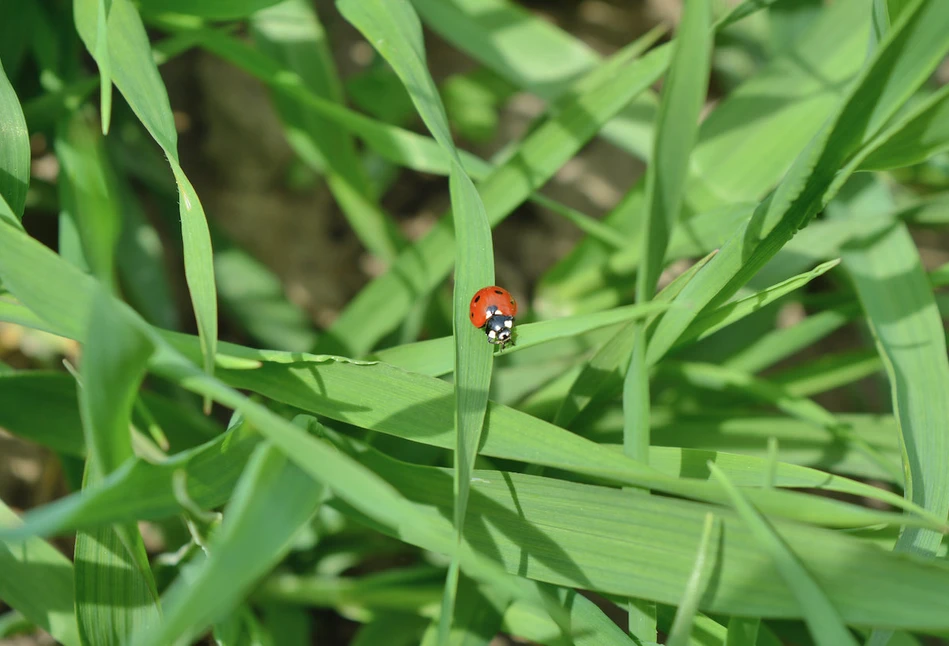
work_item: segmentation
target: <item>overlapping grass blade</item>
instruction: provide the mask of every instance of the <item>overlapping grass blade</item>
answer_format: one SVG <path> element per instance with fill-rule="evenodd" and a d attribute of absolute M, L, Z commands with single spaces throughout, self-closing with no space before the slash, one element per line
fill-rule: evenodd
<path fill-rule="evenodd" d="M 885 170 L 907 166 L 923 162 L 931 156 L 949 149 L 949 90 L 949 86 L 945 86 L 933 94 L 898 122 L 874 140 L 869 147 L 871 151 L 861 163 L 860 170 Z"/>
<path fill-rule="evenodd" d="M 655 496 L 630 495 L 626 492 L 513 473 L 476 470 L 466 534 L 477 546 L 500 559 L 508 569 L 537 580 L 578 587 L 678 604 L 695 563 L 695 551 L 709 506 Z M 942 630 L 947 616 L 934 609 L 948 605 L 941 592 L 949 583 L 949 568 L 911 556 L 888 553 L 853 537 L 784 521 L 773 521 L 776 528 L 816 578 L 848 623 L 865 626 L 883 623 L 919 629 Z M 765 617 L 802 617 L 801 611 L 792 593 L 784 586 L 766 548 L 732 511 L 718 510 L 722 523 L 716 579 L 699 605 L 704 612 L 737 613 Z M 364 458 L 415 503 L 444 515 L 453 503 L 449 489 L 450 471 L 403 464 L 374 453 Z M 891 584 L 883 588 L 870 582 L 884 576 Z M 582 526 L 578 526 L 576 513 L 584 509 Z M 439 522 L 446 529 L 451 523 L 442 515 Z M 906 603 L 905 595 L 913 595 L 913 603 Z"/>
<path fill-rule="evenodd" d="M 149 40 L 137 11 L 129 0 L 111 0 L 111 8 L 108 13 L 107 30 L 108 49 L 111 62 L 112 81 L 123 95 L 133 111 L 164 152 L 171 166 L 178 187 L 186 279 L 191 296 L 202 344 L 204 369 L 212 373 L 217 341 L 217 303 L 210 236 L 204 210 L 193 187 L 181 168 L 177 147 L 177 135 L 167 93 L 152 57 Z M 75 5 L 75 27 L 93 58 L 97 55 L 97 5 L 88 0 Z"/>
<path fill-rule="evenodd" d="M 565 98 L 558 114 L 540 126 L 524 139 L 504 164 L 496 169 L 478 185 L 490 225 L 496 225 L 548 179 L 590 139 L 607 120 L 659 77 L 664 61 L 661 55 L 648 55 L 640 61 L 629 63 L 621 51 L 613 60 L 591 73 L 589 80 L 593 82 L 586 92 Z M 422 239 L 401 255 L 387 273 L 376 279 L 360 292 L 339 317 L 319 347 L 323 350 L 358 355 L 365 354 L 385 334 L 400 322 L 420 295 L 427 293 L 445 277 L 453 264 L 453 236 L 450 219 L 443 219 Z"/>
<path fill-rule="evenodd" d="M 95 290 L 80 372 L 79 400 L 85 439 L 89 452 L 83 482 L 84 488 L 99 482 L 133 456 L 130 428 L 132 406 L 145 373 L 146 362 L 154 349 L 150 342 L 137 328 L 125 324 L 116 311 L 110 294 L 100 284 Z M 103 525 L 77 535 L 75 551 L 76 575 L 76 613 L 81 637 L 86 644 L 121 644 L 139 627 L 153 628 L 158 616 L 158 593 L 139 530 L 133 523 L 121 523 L 113 526 Z"/>
<path fill-rule="evenodd" d="M 763 549 L 770 555 L 775 568 L 789 587 L 801 609 L 801 613 L 810 630 L 817 646 L 857 646 L 857 642 L 842 621 L 838 611 L 814 577 L 813 570 L 809 573 L 801 557 L 769 524 L 746 499 L 738 489 L 734 487 L 714 464 L 709 464 L 710 469 L 715 476 L 726 488 L 737 511 Z"/>
<path fill-rule="evenodd" d="M 903 223 L 895 221 L 864 230 L 864 237 L 847 245 L 843 251 L 843 263 L 853 281 L 877 344 L 877 348 L 890 382 L 892 401 L 901 439 L 906 497 L 937 514 L 949 513 L 949 481 L 942 456 L 949 452 L 949 402 L 938 394 L 949 388 L 949 365 L 942 322 L 913 240 Z M 900 537 L 897 548 L 932 554 L 941 542 L 941 536 L 925 532 L 907 531 Z M 853 223 L 858 215 L 854 212 L 848 219 Z"/>
<path fill-rule="evenodd" d="M 634 644 L 631 638 L 591 600 L 574 590 L 554 587 L 552 594 L 556 594 L 560 602 L 570 613 L 571 634 L 564 636 L 562 628 L 537 608 L 517 602 L 508 607 L 504 615 L 503 627 L 506 632 L 540 643 L 557 645 L 596 646 L 606 640 L 611 644 L 630 646 Z"/>
<path fill-rule="evenodd" d="M 395 224 L 374 198 L 374 190 L 358 156 L 352 136 L 327 119 L 309 110 L 297 100 L 276 93 L 274 100 L 285 126 L 289 143 L 294 147 L 301 159 L 317 172 L 325 173 L 328 186 L 356 234 L 368 251 L 389 263 L 405 245 L 405 240 Z M 299 76 L 305 87 L 315 95 L 337 103 L 343 103 L 342 89 L 326 39 L 326 34 L 313 8 L 302 0 L 285 0 L 279 4 L 254 13 L 251 23 L 256 42 L 265 54 Z"/>
<path fill-rule="evenodd" d="M 891 30 L 878 52 L 868 64 L 835 116 L 799 157 L 774 194 L 759 206 L 750 222 L 738 230 L 701 274 L 678 297 L 684 301 L 699 307 L 721 304 L 733 294 L 800 229 L 807 225 L 813 216 L 838 190 L 848 174 L 837 171 L 878 132 L 912 92 L 918 88 L 949 48 L 949 33 L 936 27 L 949 19 L 949 5 L 919 0 L 902 14 L 898 25 Z M 694 312 L 670 311 L 660 321 L 650 344 L 647 363 L 652 364 L 667 352 L 694 318 Z"/>
<path fill-rule="evenodd" d="M 863 63 L 866 55 L 865 31 L 860 27 L 868 22 L 864 2 L 848 0 L 824 8 L 818 21 L 788 50 L 727 96 L 703 122 L 692 158 L 694 169 L 687 194 L 689 212 L 699 214 L 749 200 L 759 200 L 781 177 L 809 138 L 813 136 L 833 109 Z M 542 280 L 538 299 L 557 311 L 583 311 L 615 305 L 622 295 L 631 293 L 632 275 L 639 263 L 639 246 L 611 255 L 598 242 L 584 241 Z M 701 250 L 674 256 L 701 255 L 721 245 L 741 222 L 741 218 L 699 229 L 699 219 L 683 214 L 686 238 Z M 636 231 L 642 207 L 644 183 L 639 183 L 605 219 L 619 231 Z M 603 272 L 603 263 L 607 261 L 610 271 Z"/>
<path fill-rule="evenodd" d="M 0 63 L 0 120 L 5 124 L 0 134 L 0 195 L 7 208 L 0 207 L 0 218 L 12 223 L 19 223 L 25 205 L 30 173 L 30 148 L 28 130 L 21 105 L 14 89 Z"/>
<path fill-rule="evenodd" d="M 646 172 L 646 181 L 643 228 L 640 238 L 642 245 L 642 258 L 636 281 L 636 303 L 649 302 L 655 295 L 671 233 L 680 215 L 690 156 L 697 137 L 700 112 L 706 98 L 712 43 L 710 31 L 711 9 L 707 0 L 691 0 L 686 3 L 682 20 L 670 56 L 670 68 L 664 80 L 656 121 L 652 157 Z M 647 328 L 643 322 L 631 323 L 632 354 L 625 376 L 622 396 L 624 415 L 624 453 L 635 460 L 648 461 L 650 441 L 649 413 L 650 405 L 649 372 L 645 361 Z M 642 608 L 634 601 L 629 604 L 629 625 L 631 633 L 640 640 L 656 640 L 655 607 Z"/>
<path fill-rule="evenodd" d="M 756 293 L 726 304 L 696 318 L 683 334 L 678 345 L 693 341 L 699 341 L 771 304 L 791 292 L 801 288 L 840 264 L 840 259 L 835 259 L 824 263 L 807 272 L 788 279 L 778 284 Z"/>
<path fill-rule="evenodd" d="M 208 625 L 236 607 L 252 585 L 283 558 L 290 548 L 292 538 L 316 510 L 326 490 L 273 446 L 262 444 L 257 446 L 223 513 L 224 521 L 208 546 L 209 556 L 186 576 L 180 577 L 164 594 L 164 616 L 160 627 L 139 631 L 130 641 L 136 646 L 171 644 L 185 635 L 192 639 Z"/>
<path fill-rule="evenodd" d="M 455 46 L 517 87 L 531 92 L 551 102 L 569 93 L 571 84 L 601 63 L 600 56 L 586 44 L 535 16 L 518 5 L 502 0 L 454 0 L 443 2 L 436 0 L 411 0 L 426 24 Z M 647 158 L 649 154 L 649 123 L 654 113 L 656 101 L 652 91 L 645 91 L 600 128 L 604 137 L 638 157 Z M 550 65 L 551 60 L 559 61 L 555 67 Z"/>
<path fill-rule="evenodd" d="M 159 618 L 158 596 L 142 539 L 136 527 L 131 525 L 111 527 L 106 525 L 77 534 L 74 556 L 75 568 L 75 610 L 82 644 L 89 646 L 101 644 L 109 646 L 126 644 L 129 637 L 136 630 L 153 630 Z M 95 469 L 94 458 L 87 462 L 87 484 L 90 478 L 90 469 Z"/>
<path fill-rule="evenodd" d="M 260 364 L 260 353 L 230 345 L 239 356 L 224 373 L 230 385 L 248 389 L 308 411 L 362 427 L 445 447 L 453 446 L 454 407 L 451 386 L 439 380 L 404 372 L 381 364 L 367 365 L 329 357 L 293 364 Z M 711 501 L 723 501 L 723 491 L 707 483 L 669 478 L 533 417 L 505 407 L 489 404 L 487 431 L 480 453 L 507 457 L 588 474 L 616 482 Z M 12 230 L 0 238 L 0 276 L 15 293 L 57 326 L 57 332 L 83 339 L 87 329 L 75 323 L 87 319 L 92 297 L 90 279 L 24 234 Z M 160 336 L 152 332 L 152 339 L 163 347 L 161 359 L 152 359 L 154 370 L 203 395 L 213 395 L 223 403 L 250 415 L 270 439 L 302 462 L 308 454 L 313 461 L 309 468 L 330 459 L 332 452 L 267 410 L 243 398 L 215 379 L 199 379 L 182 358 L 165 343 L 172 342 L 188 356 L 197 357 L 200 352 L 193 338 L 165 333 Z M 840 526 L 851 526 L 896 521 L 893 515 L 813 497 L 802 498 L 782 491 L 749 492 L 757 504 L 771 513 Z M 385 518 L 414 517 L 412 510 L 398 508 L 401 503 L 381 485 L 366 477 L 354 463 L 340 463 L 336 475 L 344 484 L 359 483 L 357 488 L 346 490 L 346 495 L 369 506 L 373 514 Z M 907 516 L 903 521 L 941 527 L 942 520 Z M 313 475 L 321 481 L 332 482 L 331 474 L 321 471 Z M 58 281 L 37 280 L 39 275 L 58 275 Z M 365 497 L 356 493 L 371 486 L 373 497 Z M 425 417 L 417 418 L 407 411 L 426 410 Z"/>
<path fill-rule="evenodd" d="M 480 442 L 490 386 L 493 349 L 469 321 L 469 301 L 480 288 L 494 284 L 494 259 L 491 229 L 482 199 L 463 166 L 461 158 L 454 144 L 448 120 L 436 86 L 427 68 L 421 26 L 408 0 L 353 1 L 339 0 L 337 4 L 344 16 L 357 27 L 391 65 L 404 84 L 423 121 L 453 162 L 450 171 L 450 191 L 455 238 L 456 267 L 453 290 L 453 327 L 455 370 L 455 405 L 454 426 L 456 435 L 455 458 L 455 522 L 458 544 L 462 542 L 471 474 Z M 454 561 L 449 573 L 440 623 L 438 644 L 446 644 L 454 610 L 458 571 Z"/>
<path fill-rule="evenodd" d="M 404 535 L 408 542 L 433 541 L 442 553 L 452 555 L 459 551 L 461 563 L 470 575 L 508 590 L 513 598 L 533 599 L 521 583 L 505 574 L 496 564 L 472 551 L 467 543 L 460 545 L 432 525 L 432 520 L 402 497 L 387 483 L 355 461 L 342 455 L 324 442 L 307 434 L 267 408 L 249 399 L 198 368 L 170 345 L 165 335 L 148 326 L 130 308 L 115 300 L 113 310 L 120 315 L 124 323 L 140 330 L 156 345 L 157 351 L 149 364 L 152 371 L 198 394 L 235 410 L 317 481 L 323 483 L 369 518 Z M 94 281 L 33 239 L 9 225 L 0 223 L 7 230 L 0 237 L 0 277 L 11 290 L 63 334 L 76 334 L 79 340 L 85 339 L 95 288 Z M 45 280 L 45 276 L 56 276 L 56 280 Z"/>
<path fill-rule="evenodd" d="M 517 329 L 517 344 L 505 350 L 505 356 L 533 347 L 561 339 L 576 337 L 595 330 L 631 320 L 654 315 L 665 310 L 669 305 L 662 303 L 647 303 L 640 305 L 632 305 L 603 312 L 519 325 Z M 410 371 L 432 376 L 440 376 L 453 372 L 454 366 L 451 356 L 451 337 L 443 337 L 410 344 L 406 344 L 382 350 L 369 357 Z"/>
<path fill-rule="evenodd" d="M 66 646 L 79 646 L 80 642 L 74 607 L 74 572 L 72 563 L 56 548 L 40 538 L 28 538 L 24 540 L 12 540 L 0 539 L 0 567 L 4 574 L 0 579 L 0 596 L 6 604 L 18 611 L 34 625 L 40 627 Z M 19 524 L 18 516 L 0 500 L 0 525 L 7 527 Z"/>
<path fill-rule="evenodd" d="M 715 566 L 714 544 L 718 542 L 717 532 L 719 524 L 711 512 L 706 515 L 693 570 L 685 589 L 685 593 L 676 613 L 667 641 L 667 646 L 687 646 L 690 642 L 690 634 L 699 603 L 709 584 L 709 579 Z"/>

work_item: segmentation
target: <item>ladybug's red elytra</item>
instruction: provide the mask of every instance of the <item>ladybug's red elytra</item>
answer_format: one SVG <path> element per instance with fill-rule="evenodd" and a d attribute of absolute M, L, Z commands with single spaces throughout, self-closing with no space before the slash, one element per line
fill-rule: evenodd
<path fill-rule="evenodd" d="M 500 345 L 502 349 L 508 343 L 512 342 L 512 334 L 515 317 L 517 310 L 517 303 L 508 291 L 498 286 L 488 286 L 477 291 L 472 298 L 470 305 L 470 320 L 474 326 L 485 330 L 489 343 Z"/>

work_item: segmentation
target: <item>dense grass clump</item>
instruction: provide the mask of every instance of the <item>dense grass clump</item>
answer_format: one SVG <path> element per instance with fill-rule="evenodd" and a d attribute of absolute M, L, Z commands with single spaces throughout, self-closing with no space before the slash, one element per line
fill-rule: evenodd
<path fill-rule="evenodd" d="M 562 25 L 512 0 L 74 0 L 39 0 L 0 5 L 0 451 L 0 477 L 0 497 L 0 638 L 44 631 L 66 646 L 219 644 L 567 644 L 772 645 L 922 644 L 949 633 L 949 571 L 941 538 L 949 529 L 949 369 L 944 328 L 949 135 L 949 3 L 944 0 L 748 0 L 742 3 L 684 0 L 674 25 L 645 26 L 603 56 L 581 39 L 572 18 L 628 10 L 593 1 L 545 7 Z M 600 214 L 556 192 L 596 144 L 642 164 Z M 505 284 L 519 299 L 514 345 L 499 352 L 470 321 L 469 302 L 478 288 Z M 511 114 L 527 103 L 539 111 L 517 129 Z M 258 146 L 249 165 L 232 152 L 242 145 Z M 419 227 L 434 203 L 443 213 Z"/>

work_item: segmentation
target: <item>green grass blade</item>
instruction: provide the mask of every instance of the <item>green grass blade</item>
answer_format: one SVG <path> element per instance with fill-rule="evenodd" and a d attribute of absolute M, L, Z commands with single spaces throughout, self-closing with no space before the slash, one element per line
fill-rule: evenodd
<path fill-rule="evenodd" d="M 101 475 L 110 474 L 133 455 L 130 427 L 131 413 L 137 392 L 144 378 L 146 364 L 154 349 L 151 343 L 136 329 L 123 323 L 113 309 L 112 300 L 103 289 L 99 289 L 94 299 L 80 370 L 82 380 L 79 398 L 86 444 Z"/>
<path fill-rule="evenodd" d="M 339 0 L 338 6 L 342 14 L 361 31 L 389 63 L 401 79 L 426 126 L 453 161 L 450 174 L 450 190 L 455 238 L 456 267 L 453 294 L 453 326 L 455 365 L 455 409 L 454 424 L 457 441 L 455 449 L 456 492 L 455 521 L 458 544 L 462 542 L 470 483 L 470 475 L 478 452 L 490 385 L 493 349 L 469 320 L 469 303 L 476 290 L 494 284 L 493 240 L 484 204 L 470 177 L 465 172 L 458 151 L 454 145 L 447 117 L 436 86 L 427 69 L 421 25 L 408 0 L 388 0 L 377 2 Z M 453 562 L 449 572 L 439 631 L 438 644 L 447 644 L 455 603 L 458 563 Z"/>
<path fill-rule="evenodd" d="M 136 630 L 154 630 L 159 614 L 157 592 L 140 534 L 134 525 L 112 527 L 103 525 L 91 531 L 77 533 L 74 557 L 75 562 L 76 612 L 82 643 L 87 646 L 126 644 L 129 636 Z"/>
<path fill-rule="evenodd" d="M 160 628 L 138 632 L 130 642 L 136 646 L 169 644 L 185 635 L 191 640 L 211 623 L 234 608 L 258 578 L 275 566 L 289 551 L 293 537 L 315 512 L 325 490 L 277 449 L 263 443 L 257 447 L 240 479 L 224 512 L 224 521 L 208 546 L 209 556 L 185 577 L 179 578 L 164 594 L 164 616 Z"/>
<path fill-rule="evenodd" d="M 908 97 L 925 79 L 949 48 L 949 33 L 936 27 L 949 19 L 949 5 L 918 1 L 906 10 L 865 69 L 835 116 L 799 157 L 773 195 L 759 206 L 750 222 L 738 230 L 701 274 L 678 297 L 693 305 L 720 304 L 737 290 L 801 228 L 806 225 L 842 184 L 849 172 L 839 173 L 840 168 L 872 138 Z M 666 353 L 694 318 L 694 313 L 670 311 L 660 322 L 650 345 L 647 363 L 653 363 Z"/>
<path fill-rule="evenodd" d="M 742 494 L 714 464 L 710 463 L 708 467 L 729 493 L 732 503 L 757 540 L 762 544 L 772 560 L 776 569 L 795 596 L 817 646 L 857 646 L 857 642 L 844 624 L 837 610 L 801 560 L 800 556 L 754 508 Z"/>
<path fill-rule="evenodd" d="M 349 133 L 336 127 L 332 122 L 308 109 L 298 101 L 276 93 L 274 102 L 285 124 L 289 142 L 296 150 L 301 159 L 317 172 L 326 173 L 327 184 L 360 240 L 369 251 L 388 264 L 405 245 L 405 239 L 388 215 L 384 213 L 373 196 L 374 191 Z M 326 34 L 313 8 L 302 0 L 287 0 L 254 14 L 251 23 L 255 40 L 262 51 L 297 75 L 313 94 L 338 103 L 343 103 L 342 89 L 327 42 Z"/>
<path fill-rule="evenodd" d="M 0 425 L 9 432 L 24 439 L 66 454 L 80 456 L 85 454 L 85 444 L 82 436 L 75 382 L 71 379 L 38 371 L 21 371 L 0 375 Z M 43 410 L 44 424 L 36 424 L 34 410 Z"/>
<path fill-rule="evenodd" d="M 540 345 L 562 339 L 574 337 L 605 327 L 658 314 L 669 306 L 663 303 L 646 303 L 639 305 L 632 305 L 603 312 L 525 324 L 517 325 L 517 344 L 503 351 L 506 356 Z M 452 337 L 443 337 L 384 349 L 372 355 L 369 359 L 378 360 L 410 371 L 433 376 L 441 376 L 452 372 L 454 368 L 451 351 Z"/>
<path fill-rule="evenodd" d="M 282 0 L 204 0 L 198 3 L 191 2 L 187 0 L 143 0 L 142 5 L 143 12 L 151 14 L 164 13 L 172 13 L 190 15 L 212 20 L 233 20 L 247 17 L 259 10 L 278 4 Z"/>
<path fill-rule="evenodd" d="M 119 176 L 117 180 L 118 200 L 122 215 L 121 229 L 117 243 L 115 261 L 123 296 L 149 323 L 163 329 L 177 329 L 179 325 L 179 307 L 173 296 L 173 291 L 166 270 L 166 252 L 161 243 L 158 231 L 149 221 L 137 196 L 127 177 Z"/>
<path fill-rule="evenodd" d="M 0 571 L 4 572 L 0 579 L 0 598 L 11 607 L 17 610 L 33 624 L 43 629 L 65 646 L 79 646 L 80 642 L 74 607 L 74 572 L 72 563 L 56 548 L 40 538 L 29 538 L 24 540 L 12 540 L 0 539 Z M 0 526 L 9 527 L 19 523 L 18 516 L 0 500 Z"/>
<path fill-rule="evenodd" d="M 203 347 L 205 370 L 212 372 L 217 340 L 217 303 L 210 236 L 204 210 L 193 187 L 181 168 L 177 148 L 177 135 L 167 93 L 153 59 L 148 37 L 136 9 L 129 0 L 111 0 L 111 9 L 108 13 L 107 35 L 110 60 L 116 64 L 112 66 L 112 81 L 123 95 L 133 111 L 165 153 L 171 166 L 178 187 L 186 277 Z M 77 0 L 75 7 L 76 28 L 93 57 L 97 54 L 96 24 L 98 19 L 97 5 L 88 0 Z"/>
<path fill-rule="evenodd" d="M 116 193 L 116 180 L 100 134 L 86 111 L 77 111 L 61 123 L 54 144 L 61 171 L 59 181 L 62 216 L 70 219 L 79 235 L 84 263 L 105 287 L 112 288 L 115 284 L 115 251 L 122 220 L 121 209 Z"/>
<path fill-rule="evenodd" d="M 109 12 L 111 8 L 111 0 L 96 0 L 96 30 L 94 38 L 95 44 L 95 50 L 94 57 L 99 68 L 101 125 L 101 131 L 103 135 L 108 134 L 111 119 L 112 105 L 112 67 L 109 50 L 107 25 Z M 89 11 L 84 6 L 80 11 Z M 82 3 L 87 0 L 77 0 Z"/>
<path fill-rule="evenodd" d="M 935 396 L 949 386 L 949 365 L 946 358 L 946 343 L 941 319 L 914 243 L 904 223 L 892 222 L 863 232 L 865 237 L 846 246 L 843 252 L 843 264 L 853 281 L 877 344 L 877 348 L 890 382 L 892 401 L 901 439 L 906 497 L 937 514 L 949 513 L 949 483 L 942 457 L 949 449 L 949 431 L 945 425 L 949 415 L 949 404 L 943 396 Z M 933 553 L 941 542 L 941 536 L 925 532 L 907 531 L 899 538 L 898 549 L 924 553 Z"/>
<path fill-rule="evenodd" d="M 23 111 L 15 91 L 0 63 L 0 121 L 5 124 L 0 135 L 0 196 L 15 217 L 11 218 L 0 212 L 0 217 L 11 223 L 19 223 L 25 205 L 30 173 L 30 147 L 27 126 Z"/>
<path fill-rule="evenodd" d="M 696 318 L 682 335 L 681 344 L 701 340 L 759 310 L 792 292 L 803 287 L 816 278 L 824 274 L 840 264 L 840 260 L 836 259 L 821 264 L 810 271 L 790 278 L 778 284 L 756 293 L 729 303 Z"/>
<path fill-rule="evenodd" d="M 690 155 L 697 139 L 699 116 L 707 94 L 709 67 L 711 52 L 711 10 L 707 0 L 690 0 L 686 3 L 681 25 L 672 46 L 670 68 L 663 85 L 656 124 L 656 134 L 652 159 L 646 171 L 646 193 L 642 262 L 637 278 L 637 302 L 643 302 L 653 297 L 666 253 L 671 232 L 680 214 Z"/>
<path fill-rule="evenodd" d="M 214 243 L 217 284 L 223 309 L 232 315 L 253 338 L 267 348 L 297 352 L 304 352 L 312 348 L 317 339 L 317 333 L 307 313 L 300 307 L 287 299 L 284 285 L 271 269 L 245 251 L 222 239 L 215 238 Z"/>
<path fill-rule="evenodd" d="M 949 86 L 945 86 L 933 94 L 899 122 L 880 135 L 869 147 L 871 151 L 861 164 L 860 170 L 886 170 L 908 166 L 919 163 L 938 153 L 949 150 L 949 90 Z"/>
<path fill-rule="evenodd" d="M 676 613 L 668 638 L 666 642 L 667 646 L 688 646 L 693 623 L 701 599 L 709 584 L 709 579 L 715 566 L 715 556 L 713 551 L 719 540 L 717 536 L 720 530 L 720 522 L 710 513 L 706 515 L 693 570 L 685 589 L 685 593 Z"/>
<path fill-rule="evenodd" d="M 718 571 L 699 607 L 705 612 L 770 617 L 802 617 L 802 610 L 771 560 L 769 552 L 733 511 L 659 496 L 630 495 L 622 491 L 512 473 L 477 470 L 473 490 L 469 527 L 487 526 L 479 532 L 465 533 L 477 544 L 498 555 L 508 569 L 533 579 L 574 586 L 612 594 L 653 599 L 662 603 L 678 603 L 694 568 L 696 549 L 708 511 L 714 511 L 722 520 L 722 541 L 717 547 Z M 889 553 L 854 537 L 783 521 L 773 521 L 775 527 L 820 583 L 847 622 L 856 625 L 945 626 L 948 618 L 938 610 L 948 606 L 940 592 L 949 584 L 949 568 L 914 557 Z M 372 454 L 372 467 L 398 486 L 410 499 L 440 515 L 440 523 L 447 531 L 451 506 L 450 473 L 445 470 L 407 465 Z M 566 509 L 585 509 L 583 526 L 577 527 L 576 517 Z M 912 595 L 913 603 L 895 602 L 904 595 Z M 873 585 L 873 580 L 888 580 L 889 586 Z"/>
<path fill-rule="evenodd" d="M 549 593 L 556 594 L 560 602 L 570 612 L 570 634 L 564 635 L 563 629 L 538 608 L 517 602 L 508 607 L 504 615 L 503 629 L 510 634 L 526 638 L 538 643 L 551 644 L 573 644 L 577 646 L 595 646 L 605 643 L 626 646 L 635 645 L 631 638 L 591 600 L 574 590 L 556 588 Z"/>

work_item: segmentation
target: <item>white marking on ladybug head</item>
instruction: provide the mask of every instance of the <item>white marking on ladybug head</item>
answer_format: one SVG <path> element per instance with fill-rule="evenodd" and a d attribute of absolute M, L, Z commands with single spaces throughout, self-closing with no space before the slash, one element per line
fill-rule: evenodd
<path fill-rule="evenodd" d="M 510 330 L 513 326 L 513 319 L 507 318 L 504 322 L 504 326 Z"/>
<path fill-rule="evenodd" d="M 497 334 L 495 330 L 494 329 L 490 329 L 489 331 L 488 329 L 487 336 L 491 339 L 492 339 L 496 338 Z"/>

